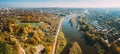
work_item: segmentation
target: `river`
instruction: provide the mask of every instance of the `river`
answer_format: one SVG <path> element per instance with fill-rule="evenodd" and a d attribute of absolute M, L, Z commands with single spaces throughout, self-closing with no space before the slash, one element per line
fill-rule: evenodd
<path fill-rule="evenodd" d="M 82 53 L 85 54 L 97 54 L 97 53 L 94 47 L 92 46 L 86 45 L 85 40 L 84 42 L 84 38 L 82 38 L 82 34 L 76 29 L 77 25 L 77 22 L 76 22 L 74 27 L 71 26 L 70 21 L 69 23 L 70 18 L 66 18 L 66 20 L 65 18 L 62 24 L 62 30 L 65 35 L 65 36 L 67 40 L 67 44 L 62 53 L 60 54 L 69 54 L 69 49 L 71 46 L 72 42 L 77 41 L 79 44 L 82 50 Z"/>

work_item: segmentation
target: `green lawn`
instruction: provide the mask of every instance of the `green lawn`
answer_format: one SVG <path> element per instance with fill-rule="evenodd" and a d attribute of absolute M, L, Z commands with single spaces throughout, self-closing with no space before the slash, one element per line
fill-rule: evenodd
<path fill-rule="evenodd" d="M 34 27 L 38 27 L 42 25 L 44 23 L 42 22 L 38 23 L 17 23 L 17 25 L 25 26 L 30 25 Z"/>

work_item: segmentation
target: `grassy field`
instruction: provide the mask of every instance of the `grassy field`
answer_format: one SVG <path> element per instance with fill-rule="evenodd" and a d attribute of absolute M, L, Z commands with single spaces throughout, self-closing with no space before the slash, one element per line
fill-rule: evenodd
<path fill-rule="evenodd" d="M 44 23 L 42 22 L 38 23 L 17 23 L 17 25 L 25 26 L 30 25 L 33 27 L 38 27 L 42 25 Z"/>

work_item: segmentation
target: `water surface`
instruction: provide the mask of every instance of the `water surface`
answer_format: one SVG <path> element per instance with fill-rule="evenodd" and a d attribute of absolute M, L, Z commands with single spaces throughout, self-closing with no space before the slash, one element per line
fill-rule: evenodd
<path fill-rule="evenodd" d="M 69 49 L 71 46 L 72 42 L 77 41 L 81 47 L 82 51 L 83 54 L 97 54 L 97 53 L 94 47 L 87 45 L 86 44 L 84 40 L 84 38 L 82 38 L 82 34 L 76 29 L 77 25 L 77 24 L 76 22 L 74 27 L 71 26 L 69 19 L 70 21 L 70 18 L 67 18 L 63 21 L 62 26 L 62 31 L 64 32 L 65 36 L 67 39 L 67 44 L 62 53 L 60 54 L 69 54 Z"/>

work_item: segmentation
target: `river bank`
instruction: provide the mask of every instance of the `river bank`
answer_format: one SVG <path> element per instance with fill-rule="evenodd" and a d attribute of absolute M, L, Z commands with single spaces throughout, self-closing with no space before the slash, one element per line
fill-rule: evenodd
<path fill-rule="evenodd" d="M 97 54 L 96 49 L 94 47 L 87 45 L 86 44 L 84 40 L 85 39 L 81 37 L 83 36 L 76 28 L 77 26 L 76 25 L 73 27 L 71 27 L 70 20 L 69 22 L 70 18 L 66 18 L 66 20 L 65 18 L 62 24 L 62 31 L 64 32 L 65 36 L 67 39 L 67 44 L 65 48 L 64 49 L 61 54 L 69 54 L 69 50 L 72 43 L 72 42 L 77 41 L 81 47 L 83 54 Z M 76 24 L 77 24 L 77 23 L 76 22 Z"/>

